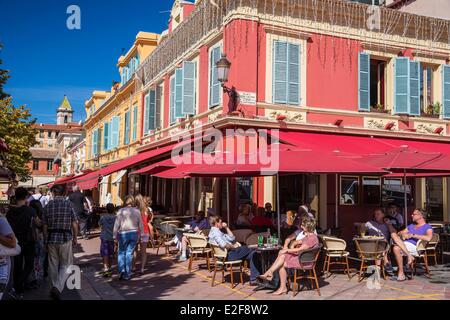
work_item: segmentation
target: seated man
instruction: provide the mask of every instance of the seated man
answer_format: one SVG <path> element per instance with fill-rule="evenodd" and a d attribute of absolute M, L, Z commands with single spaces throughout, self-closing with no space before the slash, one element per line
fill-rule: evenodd
<path fill-rule="evenodd" d="M 172 240 L 165 244 L 169 246 L 173 245 L 177 245 L 178 249 L 180 249 L 181 253 L 179 260 L 181 262 L 187 261 L 187 247 L 188 241 L 187 237 L 183 235 L 183 233 L 178 231 L 175 236 Z M 195 216 L 192 221 L 186 223 L 191 226 L 192 230 L 196 232 L 199 232 L 206 229 L 209 229 L 210 227 L 209 223 L 205 216 L 205 211 L 199 211 Z"/>
<path fill-rule="evenodd" d="M 385 238 L 389 244 L 391 240 L 391 234 L 397 232 L 390 222 L 389 218 L 386 218 L 385 211 L 381 208 L 376 208 L 374 212 L 373 220 L 370 221 L 365 224 L 366 229 L 369 236 L 380 236 Z M 393 270 L 392 266 L 390 262 L 387 254 L 385 254 L 383 259 L 384 261 L 385 269 L 387 273 L 392 274 Z M 377 261 L 376 264 L 379 265 L 381 261 Z"/>
<path fill-rule="evenodd" d="M 211 244 L 216 245 L 223 249 L 228 249 L 228 254 L 227 259 L 230 261 L 247 259 L 250 264 L 250 285 L 252 286 L 257 285 L 256 281 L 258 276 L 261 275 L 257 265 L 259 262 L 256 257 L 255 253 L 256 251 L 246 246 L 240 246 L 236 241 L 234 235 L 226 223 L 222 222 L 222 219 L 218 216 L 213 216 L 210 218 L 211 230 L 209 236 L 209 240 Z M 226 230 L 226 234 L 221 231 L 222 229 Z"/>
<path fill-rule="evenodd" d="M 269 229 L 272 230 L 274 229 L 272 220 L 265 215 L 265 209 L 263 208 L 258 208 L 257 210 L 257 214 L 251 221 L 255 231 L 258 233 L 266 232 L 268 228 Z"/>
<path fill-rule="evenodd" d="M 411 266 L 414 260 L 414 255 L 417 255 L 417 242 L 420 240 L 427 241 L 431 241 L 433 234 L 433 230 L 431 226 L 426 223 L 426 213 L 420 209 L 416 209 L 412 215 L 413 224 L 408 225 L 406 229 L 399 232 L 398 234 L 394 233 L 391 235 L 393 240 L 395 243 L 393 250 L 398 266 L 398 275 L 396 279 L 398 281 L 405 281 L 406 279 L 403 266 L 403 257 L 405 254 L 408 258 L 408 266 Z"/>

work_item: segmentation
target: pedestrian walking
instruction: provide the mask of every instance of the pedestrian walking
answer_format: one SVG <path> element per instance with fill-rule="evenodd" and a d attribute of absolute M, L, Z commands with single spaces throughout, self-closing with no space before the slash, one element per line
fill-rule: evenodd
<path fill-rule="evenodd" d="M 147 249 L 148 243 L 150 239 L 150 231 L 152 218 L 152 214 L 149 210 L 148 204 L 144 197 L 140 194 L 135 197 L 136 205 L 140 211 L 143 225 L 144 232 L 140 234 L 139 245 L 139 251 L 141 263 L 141 268 L 140 272 L 142 275 L 145 271 L 145 269 L 147 262 Z"/>
<path fill-rule="evenodd" d="M 136 206 L 134 196 L 129 195 L 124 198 L 124 207 L 118 212 L 113 231 L 114 238 L 118 243 L 118 266 L 120 277 L 120 279 L 127 280 L 131 279 L 131 272 L 133 255 L 140 234 L 144 234 L 144 229 L 140 212 Z"/>
<path fill-rule="evenodd" d="M 39 200 L 34 200 L 30 202 L 30 207 L 34 209 L 36 213 L 36 217 L 33 226 L 33 230 L 35 241 L 35 248 L 34 269 L 30 276 L 30 281 L 29 286 L 32 288 L 38 288 L 40 283 L 44 280 L 44 266 L 46 257 L 46 253 L 44 245 L 43 227 L 42 223 L 44 208 Z"/>
<path fill-rule="evenodd" d="M 11 278 L 11 258 L 8 256 L 4 256 L 0 255 L 0 301 L 4 299 L 7 295 L 9 291 L 12 283 Z M 11 249 L 15 248 L 17 244 L 17 240 L 12 229 L 5 216 L 0 212 L 0 245 L 7 249 Z"/>
<path fill-rule="evenodd" d="M 114 255 L 114 248 L 115 246 L 113 232 L 116 218 L 115 213 L 115 206 L 109 202 L 106 206 L 107 213 L 101 216 L 99 221 L 99 225 L 101 228 L 100 240 L 101 240 L 100 250 L 100 254 L 103 260 L 103 267 L 104 265 L 103 274 L 106 278 L 111 276 L 111 270 L 112 262 Z"/>
<path fill-rule="evenodd" d="M 69 195 L 69 199 L 72 204 L 74 210 L 78 220 L 79 224 L 79 231 L 81 235 L 85 238 L 87 238 L 89 219 L 88 213 L 85 209 L 85 205 L 86 201 L 84 194 L 80 190 L 78 186 L 73 186 L 73 192 Z"/>
<path fill-rule="evenodd" d="M 47 246 L 48 256 L 48 269 L 51 286 L 52 288 L 50 293 L 52 298 L 57 300 L 60 299 L 60 295 L 64 288 L 67 277 L 67 268 L 73 264 L 73 256 L 72 245 L 77 245 L 78 221 L 72 203 L 64 198 L 65 191 L 63 186 L 59 185 L 52 186 L 53 198 L 44 209 L 43 222 L 44 240 Z"/>
<path fill-rule="evenodd" d="M 27 205 L 27 198 L 29 194 L 25 188 L 20 187 L 15 191 L 16 205 L 11 207 L 6 216 L 8 221 L 18 240 L 18 243 L 22 250 L 20 254 L 14 257 L 14 289 L 19 299 L 23 297 L 26 282 L 31 273 L 34 269 L 35 245 L 35 240 L 33 232 L 33 226 L 36 215 L 35 211 Z"/>

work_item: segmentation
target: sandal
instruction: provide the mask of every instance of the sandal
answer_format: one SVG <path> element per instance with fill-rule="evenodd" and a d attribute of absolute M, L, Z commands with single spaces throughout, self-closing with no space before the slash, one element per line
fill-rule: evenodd
<path fill-rule="evenodd" d="M 261 275 L 259 276 L 258 277 L 258 278 L 264 281 L 271 281 L 273 279 L 273 275 L 267 275 L 269 276 Z"/>
<path fill-rule="evenodd" d="M 401 277 L 395 276 L 390 278 L 392 279 L 391 280 L 399 282 L 403 282 L 407 280 L 406 276 Z"/>

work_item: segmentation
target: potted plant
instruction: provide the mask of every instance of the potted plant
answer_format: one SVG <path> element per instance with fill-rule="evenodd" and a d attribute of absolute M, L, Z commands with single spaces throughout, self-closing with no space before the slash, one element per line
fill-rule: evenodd
<path fill-rule="evenodd" d="M 433 104 L 428 105 L 424 111 L 423 116 L 437 118 L 440 116 L 441 108 L 441 104 L 440 102 L 436 102 Z"/>
<path fill-rule="evenodd" d="M 383 104 L 377 104 L 373 106 L 372 105 L 371 110 L 373 112 L 386 113 L 386 112 L 385 108 Z"/>

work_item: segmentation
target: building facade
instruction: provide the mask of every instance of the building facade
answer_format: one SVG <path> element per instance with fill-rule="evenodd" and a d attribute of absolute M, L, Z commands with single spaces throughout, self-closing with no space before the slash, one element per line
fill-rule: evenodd
<path fill-rule="evenodd" d="M 117 64 L 121 81 L 113 84 L 110 92 L 94 91 L 92 97 L 85 103 L 87 118 L 84 127 L 86 131 L 86 137 L 87 169 L 98 169 L 136 154 L 136 147 L 140 144 L 142 126 L 141 122 L 142 116 L 141 95 L 137 88 L 135 73 L 140 64 L 157 46 L 159 39 L 159 35 L 153 33 L 139 32 L 133 45 L 126 54 L 120 57 Z M 97 194 L 99 203 L 103 204 L 108 194 L 111 194 L 113 202 L 117 204 L 121 204 L 121 197 L 126 190 L 119 172 L 103 178 L 99 194 Z"/>
<path fill-rule="evenodd" d="M 168 27 L 154 52 L 142 61 L 135 75 L 141 96 L 138 107 L 141 111 L 141 137 L 134 148 L 141 154 L 173 143 L 172 137 L 193 131 L 195 127 L 209 128 L 278 129 L 284 132 L 311 133 L 334 137 L 377 137 L 381 139 L 434 143 L 446 151 L 450 143 L 450 64 L 449 22 L 384 8 L 380 9 L 380 23 L 372 26 L 366 22 L 369 17 L 366 4 L 336 0 L 306 0 L 298 2 L 283 0 L 252 0 L 212 2 L 199 0 L 194 3 L 175 1 Z M 432 213 L 433 220 L 448 220 L 450 209 L 450 180 L 446 178 L 394 178 L 357 175 L 315 174 L 311 173 L 280 177 L 280 208 L 296 209 L 300 203 L 309 203 L 315 211 L 322 229 L 344 227 L 344 237 L 352 236 L 353 223 L 370 220 L 374 208 L 383 205 L 383 195 L 405 184 L 409 186 L 409 206 L 426 206 Z M 145 193 L 170 212 L 184 213 L 210 207 L 223 216 L 230 202 L 232 217 L 237 217 L 238 204 L 251 202 L 263 208 L 265 202 L 277 203 L 275 177 L 222 179 L 213 178 L 167 179 L 129 174 L 127 191 Z M 237 107 L 218 81 L 216 62 L 225 54 L 231 65 L 227 86 L 236 90 L 240 97 Z M 99 162 L 105 156 L 97 149 L 90 154 L 100 154 Z M 101 127 L 101 121 L 94 121 L 95 126 Z M 95 144 L 100 140 L 87 138 Z"/>
<path fill-rule="evenodd" d="M 435 0 L 431 1 L 425 0 L 386 0 L 385 5 L 389 8 L 395 9 L 404 12 L 423 15 L 443 19 L 450 19 L 450 2 L 446 0 Z"/>
<path fill-rule="evenodd" d="M 36 140 L 38 144 L 30 149 L 33 159 L 28 165 L 31 171 L 31 179 L 24 183 L 19 184 L 26 187 L 38 187 L 53 182 L 57 177 L 61 175 L 60 168 L 60 153 L 64 149 L 64 145 L 75 136 L 80 136 L 83 130 L 82 125 L 77 123 L 72 122 L 73 110 L 67 97 L 65 95 L 62 101 L 56 112 L 56 119 L 58 124 L 37 124 L 33 127 L 37 130 Z"/>

